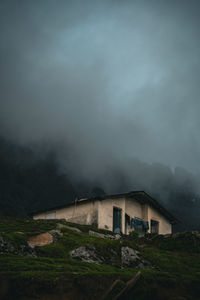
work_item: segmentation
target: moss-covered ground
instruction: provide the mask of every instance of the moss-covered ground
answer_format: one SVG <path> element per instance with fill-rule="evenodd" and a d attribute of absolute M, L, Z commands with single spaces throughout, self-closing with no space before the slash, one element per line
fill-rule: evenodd
<path fill-rule="evenodd" d="M 0 253 L 0 300 L 29 299 L 102 299 L 106 291 L 116 279 L 120 279 L 119 284 L 116 290 L 124 287 L 126 282 L 132 278 L 138 271 L 138 269 L 132 268 L 122 268 L 120 259 L 121 247 L 128 246 L 138 250 L 143 258 L 149 261 L 156 269 L 150 269 L 140 270 L 142 274 L 138 282 L 122 299 L 153 300 L 182 299 L 195 300 L 200 299 L 200 263 L 199 240 L 189 233 L 181 236 L 178 242 L 178 238 L 168 237 L 168 244 L 163 237 L 157 237 L 150 239 L 132 239 L 124 236 L 119 240 L 102 239 L 88 235 L 88 230 L 102 231 L 92 227 L 68 223 L 64 220 L 38 221 L 30 219 L 11 219 L 5 218 L 0 220 L 0 235 L 7 239 L 15 248 L 22 244 L 26 245 L 27 237 L 37 234 L 49 231 L 57 228 L 57 223 L 79 228 L 82 232 L 77 232 L 67 228 L 61 228 L 63 235 L 58 237 L 57 242 L 46 246 L 36 248 L 37 257 L 20 256 L 9 253 Z M 80 246 L 95 247 L 99 255 L 104 258 L 105 263 L 101 265 L 72 260 L 69 255 L 70 251 Z M 114 294 L 119 291 L 114 291 L 105 299 L 114 299 Z"/>

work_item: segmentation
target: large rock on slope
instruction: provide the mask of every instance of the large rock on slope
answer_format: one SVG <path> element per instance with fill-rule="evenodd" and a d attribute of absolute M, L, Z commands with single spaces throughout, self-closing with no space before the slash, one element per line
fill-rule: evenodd
<path fill-rule="evenodd" d="M 80 260 L 86 262 L 99 264 L 103 263 L 103 258 L 98 257 L 96 253 L 95 252 L 95 248 L 89 249 L 85 247 L 80 247 L 75 249 L 70 252 L 70 257 L 74 259 Z"/>
<path fill-rule="evenodd" d="M 147 261 L 141 258 L 140 255 L 139 251 L 133 249 L 127 246 L 121 248 L 121 261 L 122 267 L 134 267 L 144 269 L 148 268 L 152 268 L 151 264 Z"/>
<path fill-rule="evenodd" d="M 53 235 L 47 232 L 46 233 L 42 233 L 34 236 L 29 237 L 27 241 L 27 242 L 29 246 L 29 247 L 34 248 L 36 246 L 42 246 L 47 245 L 53 243 L 54 239 L 53 241 Z"/>
<path fill-rule="evenodd" d="M 0 254 L 6 253 L 10 253 L 22 256 L 36 257 L 36 253 L 35 253 L 34 249 L 30 248 L 27 244 L 23 244 L 16 246 L 16 245 L 14 246 L 11 242 L 7 240 L 3 237 L 0 234 Z"/>

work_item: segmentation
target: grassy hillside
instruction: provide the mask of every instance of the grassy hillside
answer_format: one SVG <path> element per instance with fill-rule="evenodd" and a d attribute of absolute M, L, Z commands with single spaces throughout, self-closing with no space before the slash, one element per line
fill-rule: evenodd
<path fill-rule="evenodd" d="M 112 235 L 112 233 L 87 226 L 75 225 L 62 220 L 55 220 L 49 221 L 43 220 L 37 221 L 29 219 L 21 219 L 1 218 L 0 223 L 0 299 L 53 299 L 113 299 L 125 286 L 128 281 L 140 270 L 141 276 L 134 286 L 119 299 L 136 299 L 141 300 L 174 299 L 200 299 L 200 238 L 198 233 L 184 233 L 171 236 L 151 236 L 139 239 L 124 236 L 119 239 L 104 238 L 91 235 L 91 231 Z M 149 266 L 141 269 L 137 267 L 122 267 L 121 252 L 122 247 L 127 247 L 138 251 L 141 258 L 149 262 Z M 95 252 L 98 257 L 102 258 L 103 262 L 99 264 L 86 262 L 71 258 L 70 252 L 80 247 L 84 247 Z M 27 243 L 30 237 L 47 232 L 53 232 L 54 242 L 48 245 L 30 248 Z M 114 289 L 105 297 L 106 292 L 116 279 L 120 279 Z M 80 232 L 75 231 L 73 227 L 79 228 Z"/>

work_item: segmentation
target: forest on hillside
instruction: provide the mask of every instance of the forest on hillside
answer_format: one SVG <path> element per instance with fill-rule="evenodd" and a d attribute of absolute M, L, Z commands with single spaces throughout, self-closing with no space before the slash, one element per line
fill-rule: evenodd
<path fill-rule="evenodd" d="M 61 171 L 58 158 L 55 151 L 51 150 L 36 151 L 33 147 L 21 145 L 2 137 L 0 139 L 0 216 L 27 217 L 31 212 L 43 209 L 47 209 L 68 203 L 73 202 L 76 197 L 101 195 L 108 192 L 103 185 L 104 184 L 84 180 L 82 181 L 75 181 L 69 172 Z M 200 230 L 199 214 L 200 210 L 200 198 L 192 188 L 192 185 L 187 182 L 188 187 L 184 184 L 171 184 L 165 183 L 168 189 L 168 199 L 163 202 L 162 188 L 158 182 L 157 190 L 149 190 L 144 187 L 145 191 L 150 193 L 165 205 L 181 222 L 175 230 Z M 126 178 L 123 173 L 121 175 L 112 168 L 109 175 L 110 180 L 117 182 L 117 188 L 113 192 L 117 193 L 122 192 L 128 192 Z M 109 178 L 106 185 L 109 186 Z"/>

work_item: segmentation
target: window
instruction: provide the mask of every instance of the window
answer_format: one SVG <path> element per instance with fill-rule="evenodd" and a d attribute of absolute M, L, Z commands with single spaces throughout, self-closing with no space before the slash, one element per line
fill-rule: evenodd
<path fill-rule="evenodd" d="M 113 232 L 116 233 L 120 234 L 122 230 L 122 209 L 117 207 L 113 207 Z"/>
<path fill-rule="evenodd" d="M 144 232 L 143 227 L 143 223 L 142 219 L 135 217 L 132 219 L 132 228 L 140 234 L 138 235 L 143 235 Z"/>
<path fill-rule="evenodd" d="M 156 234 L 160 233 L 159 232 L 159 222 L 155 220 L 151 220 L 151 233 Z"/>

